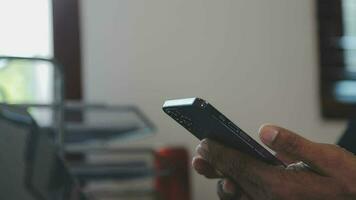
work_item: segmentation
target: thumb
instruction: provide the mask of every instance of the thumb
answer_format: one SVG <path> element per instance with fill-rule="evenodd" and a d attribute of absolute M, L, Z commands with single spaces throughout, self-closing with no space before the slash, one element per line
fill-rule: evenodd
<path fill-rule="evenodd" d="M 259 132 L 261 141 L 266 145 L 279 154 L 290 156 L 293 158 L 302 159 L 305 154 L 306 156 L 306 151 L 310 150 L 309 146 L 312 145 L 311 142 L 304 138 L 286 129 L 272 125 L 264 125 L 260 128 Z"/>
<path fill-rule="evenodd" d="M 329 148 L 322 144 L 311 142 L 313 141 L 308 140 L 301 136 L 286 129 L 272 125 L 265 125 L 260 128 L 260 137 L 261 141 L 277 153 L 284 156 L 297 161 L 302 161 L 320 173 L 327 174 L 331 171 L 335 171 L 335 166 L 330 166 L 330 162 L 329 162 L 331 154 L 330 148 Z"/>

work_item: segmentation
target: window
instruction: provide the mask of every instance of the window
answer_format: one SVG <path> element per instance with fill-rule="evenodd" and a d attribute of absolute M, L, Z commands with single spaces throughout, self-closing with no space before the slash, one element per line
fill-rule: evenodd
<path fill-rule="evenodd" d="M 0 24 L 1 28 L 0 37 L 0 42 L 1 46 L 0 51 L 0 56 L 11 56 L 32 57 L 53 58 L 52 19 L 52 9 L 50 0 L 30 0 L 26 1 L 18 0 L 0 0 Z M 52 101 L 52 89 L 53 78 L 50 71 L 51 67 L 45 62 L 14 61 L 0 60 L 0 97 L 3 101 L 11 103 L 27 102 L 39 100 L 39 103 L 48 103 Z M 29 92 L 31 87 L 33 92 Z"/>
<path fill-rule="evenodd" d="M 321 100 L 321 107 L 323 116 L 327 118 L 348 118 L 356 116 L 356 1 L 352 0 L 342 0 L 338 1 L 332 0 L 318 0 L 319 39 L 320 61 L 320 78 Z"/>
<path fill-rule="evenodd" d="M 342 13 L 343 35 L 339 43 L 343 51 L 344 62 L 345 68 L 346 73 L 353 74 L 351 73 L 356 73 L 356 1 L 348 0 L 342 0 Z M 341 80 L 336 83 L 334 90 L 334 93 L 336 100 L 342 103 L 350 104 L 354 104 L 356 101 L 356 81 L 352 80 Z"/>
<path fill-rule="evenodd" d="M 31 57 L 54 58 L 65 67 L 62 70 L 66 79 L 65 89 L 67 98 L 74 99 L 81 99 L 82 96 L 81 91 L 80 57 L 79 6 L 78 0 L 0 0 L 0 24 L 1 28 L 0 37 L 0 56 L 12 56 Z M 43 103 L 50 102 L 53 94 L 49 94 L 52 89 L 53 78 L 49 66 L 46 72 L 46 62 L 34 63 L 13 62 L 9 63 L 0 60 L 0 100 L 6 100 L 12 102 L 16 99 L 29 99 L 44 98 Z M 24 87 L 19 80 L 26 78 L 30 82 L 26 84 L 39 89 L 36 93 L 26 93 Z M 13 91 L 16 87 L 16 92 Z M 25 64 L 29 66 L 22 66 Z"/>
<path fill-rule="evenodd" d="M 0 42 L 1 46 L 0 51 L 0 55 L 20 56 L 29 57 L 40 57 L 51 58 L 53 57 L 52 20 L 52 8 L 50 0 L 0 0 L 0 24 L 1 28 L 0 37 Z"/>
<path fill-rule="evenodd" d="M 344 54 L 345 64 L 347 70 L 352 72 L 356 72 L 356 18 L 356 1 L 352 0 L 343 0 L 342 7 L 343 25 L 343 30 L 344 34 L 343 38 L 341 42 L 343 47 L 345 50 Z"/>

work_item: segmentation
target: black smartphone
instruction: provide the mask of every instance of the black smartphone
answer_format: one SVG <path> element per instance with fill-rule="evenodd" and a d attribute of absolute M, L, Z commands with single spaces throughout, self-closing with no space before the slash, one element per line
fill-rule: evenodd
<path fill-rule="evenodd" d="M 164 112 L 170 116 L 200 140 L 207 138 L 214 140 L 222 144 L 240 151 L 260 160 L 272 165 L 285 166 L 283 162 L 278 159 L 271 153 L 241 129 L 210 104 L 206 101 L 200 98 L 188 98 L 184 99 L 166 100 L 163 106 Z"/>

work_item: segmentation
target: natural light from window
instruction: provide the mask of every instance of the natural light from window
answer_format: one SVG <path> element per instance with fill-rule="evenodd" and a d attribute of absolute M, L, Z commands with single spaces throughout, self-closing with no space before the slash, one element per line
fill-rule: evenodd
<path fill-rule="evenodd" d="M 1 58 L 2 56 L 28 57 L 53 58 L 52 7 L 51 0 L 0 0 L 0 92 L 0 102 L 6 103 L 27 104 L 49 104 L 53 103 L 55 94 L 54 88 L 54 67 L 51 62 L 40 61 L 11 59 Z"/>
<path fill-rule="evenodd" d="M 344 60 L 346 67 L 347 72 L 356 72 L 356 0 L 342 0 L 343 25 L 343 29 L 344 35 L 340 42 L 342 49 L 343 47 Z M 352 104 L 356 103 L 356 80 L 342 80 L 337 82 L 336 83 L 334 89 L 334 96 L 339 102 Z"/>
<path fill-rule="evenodd" d="M 31 57 L 46 57 L 50 58 L 53 57 L 52 30 L 52 21 L 51 0 L 0 0 L 0 55 L 22 56 Z"/>
<path fill-rule="evenodd" d="M 342 42 L 343 46 L 345 50 L 344 54 L 345 62 L 346 67 L 347 65 L 347 70 L 352 71 L 356 71 L 356 1 L 354 0 L 343 0 L 343 12 L 344 36 Z"/>

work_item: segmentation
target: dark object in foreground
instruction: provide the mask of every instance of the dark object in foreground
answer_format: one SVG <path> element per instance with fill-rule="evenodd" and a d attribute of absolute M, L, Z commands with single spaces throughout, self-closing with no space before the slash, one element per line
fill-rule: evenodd
<path fill-rule="evenodd" d="M 356 119 L 353 119 L 349 121 L 347 128 L 344 134 L 340 139 L 338 143 L 338 145 L 355 154 L 356 154 Z"/>
<path fill-rule="evenodd" d="M 199 98 L 190 98 L 186 99 L 167 100 L 163 106 L 164 113 L 165 112 L 200 140 L 207 138 L 217 141 L 224 145 L 238 150 L 264 162 L 274 165 L 286 166 L 272 154 L 241 129 L 221 113 L 210 104 L 204 100 Z"/>
<path fill-rule="evenodd" d="M 0 186 L 1 190 L 0 195 L 0 199 L 9 199 L 44 200 L 48 199 L 61 200 L 79 200 L 81 194 L 77 186 L 75 181 L 69 172 L 63 161 L 57 153 L 57 149 L 53 143 L 47 135 L 42 133 L 35 122 L 25 110 L 6 106 L 0 106 L 0 178 Z"/>

